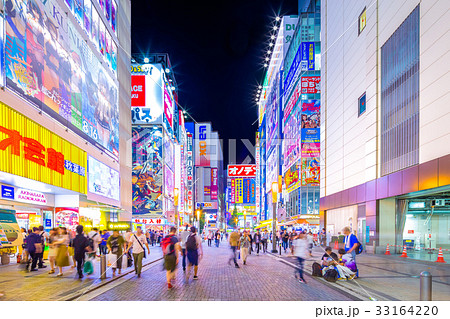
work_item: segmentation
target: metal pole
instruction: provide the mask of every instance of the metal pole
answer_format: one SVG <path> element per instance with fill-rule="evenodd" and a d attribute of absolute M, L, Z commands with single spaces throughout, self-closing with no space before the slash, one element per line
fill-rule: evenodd
<path fill-rule="evenodd" d="M 101 255 L 100 258 L 100 279 L 106 279 L 106 255 Z"/>
<path fill-rule="evenodd" d="M 179 218 L 178 209 L 178 205 L 174 205 L 175 217 L 175 226 L 177 230 L 177 235 L 179 232 Z"/>
<path fill-rule="evenodd" d="M 420 301 L 431 301 L 432 299 L 432 274 L 427 271 L 423 271 L 420 275 Z"/>
<path fill-rule="evenodd" d="M 273 203 L 272 229 L 272 253 L 277 253 L 276 240 L 276 216 L 277 202 Z"/>

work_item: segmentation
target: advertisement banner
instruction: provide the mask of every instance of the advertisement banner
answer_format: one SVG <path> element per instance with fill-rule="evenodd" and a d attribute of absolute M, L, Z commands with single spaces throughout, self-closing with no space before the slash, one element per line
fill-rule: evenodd
<path fill-rule="evenodd" d="M 173 100 L 172 94 L 168 87 L 165 87 L 164 92 L 164 126 L 167 132 L 171 134 L 174 132 L 174 104 L 175 104 Z"/>
<path fill-rule="evenodd" d="M 286 192 L 290 192 L 294 190 L 300 186 L 300 184 L 299 167 L 297 163 L 293 165 L 286 171 L 284 178 L 284 180 L 286 187 Z"/>
<path fill-rule="evenodd" d="M 163 166 L 162 154 L 163 138 L 162 128 L 159 126 L 153 126 L 151 127 L 133 127 L 132 130 L 132 186 L 133 214 L 162 214 L 163 210 L 162 204 Z"/>
<path fill-rule="evenodd" d="M 301 185 L 304 186 L 319 186 L 320 184 L 320 159 L 318 158 L 302 158 L 301 161 Z"/>
<path fill-rule="evenodd" d="M 62 138 L 46 128 L 41 126 L 4 104 L 0 102 L 0 171 L 7 173 L 24 177 L 48 184 L 86 194 L 86 184 L 87 156 L 85 152 Z"/>
<path fill-rule="evenodd" d="M 194 208 L 193 205 L 193 191 L 194 181 L 193 179 L 194 177 L 193 149 L 193 137 L 191 133 L 187 133 L 186 154 L 186 174 L 187 182 L 186 180 L 187 190 L 187 211 L 188 213 L 192 213 Z"/>
<path fill-rule="evenodd" d="M 296 106 L 301 94 L 300 95 L 300 90 L 299 86 L 296 86 L 293 92 L 285 106 L 285 108 L 283 114 L 283 123 L 285 124 L 291 115 L 292 111 Z"/>
<path fill-rule="evenodd" d="M 302 42 L 301 47 L 302 52 L 301 63 L 301 70 L 304 71 L 314 70 L 315 68 L 315 43 L 313 42 Z"/>
<path fill-rule="evenodd" d="M 210 196 L 211 194 L 211 187 L 209 186 L 204 186 L 204 196 Z"/>
<path fill-rule="evenodd" d="M 195 126 L 195 166 L 203 166 L 210 167 L 210 156 L 211 156 L 210 152 L 211 144 L 210 146 L 211 136 L 211 123 L 196 123 Z"/>
<path fill-rule="evenodd" d="M 301 78 L 301 94 L 313 94 L 320 93 L 320 76 L 306 76 Z"/>
<path fill-rule="evenodd" d="M 228 165 L 228 177 L 256 177 L 256 166 L 255 164 L 251 164 L 233 165 L 229 164 L 231 165 Z"/>
<path fill-rule="evenodd" d="M 97 160 L 93 157 L 89 156 L 88 159 L 88 193 L 99 195 L 120 202 L 120 179 L 119 172 L 113 169 L 101 162 Z"/>
<path fill-rule="evenodd" d="M 311 129 L 305 128 L 306 129 L 301 129 L 301 143 L 320 143 L 320 128 Z"/>
<path fill-rule="evenodd" d="M 243 202 L 243 193 L 244 195 L 243 188 L 243 179 L 241 178 L 236 178 L 235 181 L 235 193 L 236 197 L 235 202 L 237 204 L 242 204 Z"/>
<path fill-rule="evenodd" d="M 304 100 L 306 101 L 302 101 L 302 105 L 301 110 L 302 113 L 301 118 L 301 128 L 320 128 L 320 100 Z"/>
<path fill-rule="evenodd" d="M 165 163 L 172 171 L 173 172 L 175 168 L 175 147 L 173 142 L 168 134 L 164 134 L 164 161 Z"/>
<path fill-rule="evenodd" d="M 210 191 L 211 200 L 217 200 L 218 198 L 218 169 L 216 168 L 211 168 L 211 193 Z"/>
<path fill-rule="evenodd" d="M 256 186 L 255 179 L 250 179 L 246 178 L 244 179 L 243 180 L 243 203 L 246 204 L 255 204 L 256 190 Z"/>
<path fill-rule="evenodd" d="M 301 156 L 304 157 L 310 158 L 315 157 L 320 157 L 320 143 L 302 143 Z"/>
<path fill-rule="evenodd" d="M 164 165 L 164 193 L 169 199 L 173 200 L 174 194 L 174 174 L 172 170 L 167 166 L 169 165 Z"/>
<path fill-rule="evenodd" d="M 163 73 L 161 64 L 146 64 L 142 65 L 136 64 L 131 65 L 132 89 L 132 100 L 131 115 L 133 124 L 163 124 Z"/>
<path fill-rule="evenodd" d="M 300 155 L 300 142 L 301 136 L 299 126 L 300 128 L 300 108 L 296 107 L 289 118 L 288 122 L 285 124 L 284 131 L 284 136 L 282 145 L 283 161 L 283 173 L 294 163 L 299 159 Z"/>
<path fill-rule="evenodd" d="M 55 227 L 65 227 L 68 229 L 67 230 L 75 232 L 75 229 L 78 224 L 79 226 L 79 208 L 77 207 L 72 208 L 62 207 L 56 207 L 55 210 Z"/>
<path fill-rule="evenodd" d="M 277 153 L 278 153 L 276 149 L 274 149 L 270 154 L 266 162 L 266 192 L 270 192 L 272 187 L 272 183 L 278 181 L 278 166 Z"/>
<path fill-rule="evenodd" d="M 259 216 L 261 204 L 260 203 L 260 194 L 261 190 L 260 186 L 261 182 L 261 176 L 260 178 L 261 173 L 260 162 L 260 151 L 259 142 L 257 142 L 257 147 L 256 145 L 255 149 L 256 175 L 256 181 L 255 179 L 256 187 L 256 192 L 255 201 L 256 205 L 255 210 L 256 208 L 256 212 Z"/>
<path fill-rule="evenodd" d="M 301 69 L 300 67 L 302 60 L 302 46 L 299 46 L 296 53 L 291 65 L 290 68 L 286 74 L 286 76 L 283 85 L 283 90 L 284 94 L 289 95 L 292 90 L 294 85 L 297 81 L 298 78 L 300 74 Z"/>
<path fill-rule="evenodd" d="M 272 148 L 273 144 L 278 137 L 278 110 L 279 106 L 278 95 L 278 76 L 277 74 L 275 83 L 272 86 L 269 97 L 267 101 L 267 108 L 266 132 L 267 136 L 266 147 L 269 152 Z"/>
<path fill-rule="evenodd" d="M 15 215 L 15 211 L 12 210 L 0 209 L 0 247 L 4 248 L 18 246 L 22 245 L 23 241 L 23 237 L 22 237 L 18 223 Z"/>
<path fill-rule="evenodd" d="M 66 9 L 61 8 L 56 0 L 38 1 L 32 2 L 18 0 L 12 1 L 6 7 L 6 38 L 5 55 L 7 87 L 88 141 L 118 159 L 119 153 L 119 116 L 117 80 L 111 76 L 112 72 L 93 53 L 83 34 L 77 31 L 77 26 L 72 23 L 70 19 L 64 18 Z"/>
<path fill-rule="evenodd" d="M 234 178 L 231 179 L 230 198 L 231 196 L 230 201 L 230 203 L 234 204 L 235 202 L 236 204 L 236 182 Z"/>
<path fill-rule="evenodd" d="M 5 62 L 4 53 L 4 43 L 5 45 L 4 38 L 4 30 L 5 20 L 3 16 L 4 15 L 0 15 L 0 87 L 4 88 L 5 84 L 5 65 L 4 60 Z"/>

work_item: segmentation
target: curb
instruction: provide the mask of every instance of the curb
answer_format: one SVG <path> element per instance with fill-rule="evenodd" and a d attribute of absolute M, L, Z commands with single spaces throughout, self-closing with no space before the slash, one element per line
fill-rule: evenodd
<path fill-rule="evenodd" d="M 88 288 L 87 290 L 80 293 L 76 293 L 76 294 L 69 297 L 64 297 L 66 298 L 59 299 L 59 301 L 73 301 L 78 298 L 84 295 L 96 290 L 125 276 L 134 272 L 134 268 L 127 271 L 108 280 L 100 282 L 98 285 L 91 287 L 93 288 Z M 163 260 L 163 257 L 161 257 L 142 265 L 142 268 L 157 262 Z M 95 279 L 98 280 L 99 278 Z"/>

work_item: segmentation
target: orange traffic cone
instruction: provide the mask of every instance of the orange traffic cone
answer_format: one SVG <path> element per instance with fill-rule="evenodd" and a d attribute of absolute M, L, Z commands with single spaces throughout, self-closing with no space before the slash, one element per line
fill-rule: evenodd
<path fill-rule="evenodd" d="M 334 249 L 337 250 L 339 249 L 338 241 L 335 241 L 334 245 Z"/>
<path fill-rule="evenodd" d="M 385 255 L 391 255 L 389 247 L 389 244 L 387 244 L 386 251 L 385 250 Z"/>
<path fill-rule="evenodd" d="M 435 261 L 441 263 L 446 263 L 443 257 L 443 255 L 442 248 L 440 247 L 438 255 L 438 259 Z"/>
<path fill-rule="evenodd" d="M 406 245 L 405 245 L 401 256 L 399 257 L 408 258 L 406 249 Z"/>

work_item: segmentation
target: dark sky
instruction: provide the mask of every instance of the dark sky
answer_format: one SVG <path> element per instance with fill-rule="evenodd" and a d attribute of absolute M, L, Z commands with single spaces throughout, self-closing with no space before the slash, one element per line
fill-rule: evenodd
<path fill-rule="evenodd" d="M 179 104 L 187 109 L 197 122 L 211 122 L 214 130 L 219 132 L 224 144 L 225 166 L 228 162 L 228 139 L 248 139 L 254 144 L 257 127 L 257 110 L 255 99 L 258 84 L 262 82 L 264 74 L 263 66 L 274 21 L 277 15 L 297 15 L 298 0 L 273 1 L 265 0 L 193 1 L 181 0 L 132 0 L 132 53 L 168 53 L 172 64 L 179 90 Z M 242 162 L 249 154 L 242 142 L 237 142 L 237 163 Z"/>

